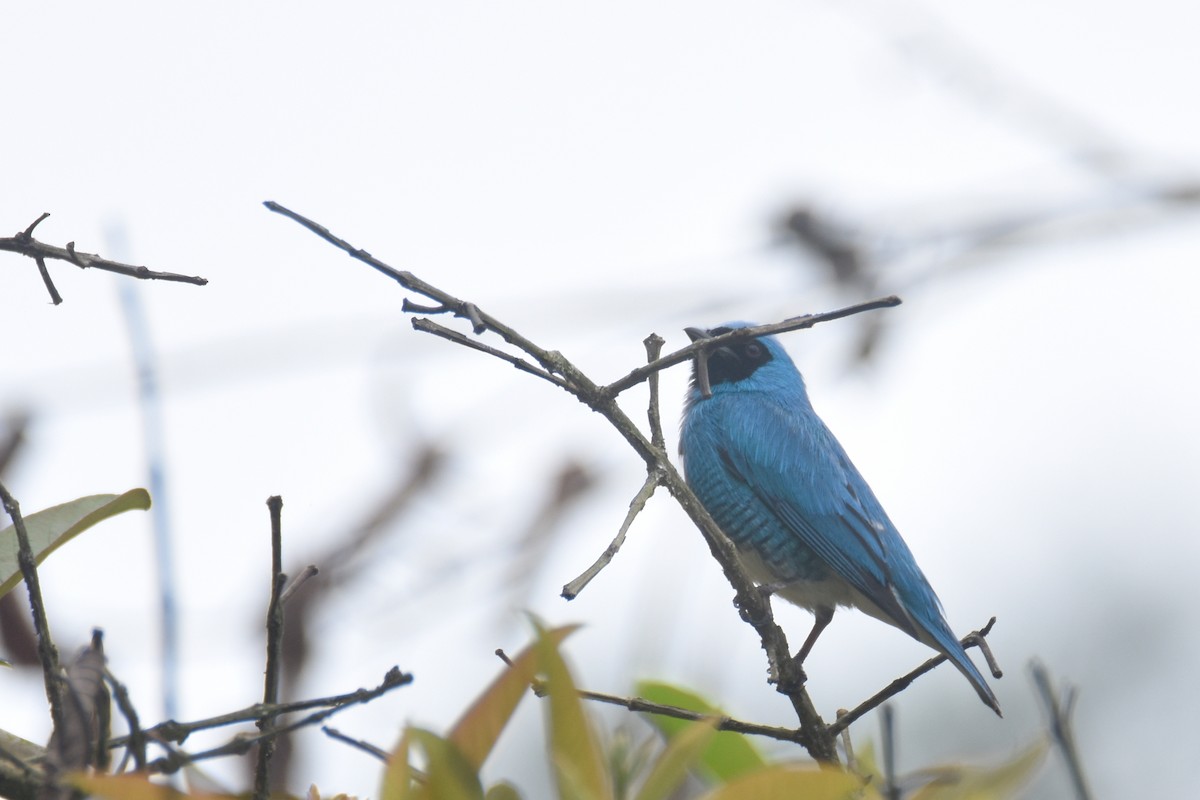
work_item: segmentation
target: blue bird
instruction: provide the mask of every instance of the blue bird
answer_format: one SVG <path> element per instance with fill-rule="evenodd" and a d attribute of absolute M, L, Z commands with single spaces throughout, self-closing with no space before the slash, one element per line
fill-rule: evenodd
<path fill-rule="evenodd" d="M 788 600 L 815 613 L 815 624 L 796 657 L 801 664 L 838 606 L 855 607 L 899 629 L 947 656 L 970 682 L 984 703 L 1000 714 L 998 700 L 945 621 L 938 598 L 872 491 L 810 404 L 802 376 L 780 343 L 772 336 L 733 340 L 704 353 L 711 396 L 705 396 L 695 365 L 685 405 L 680 444 L 687 483 L 723 531 L 733 541 L 750 576 Z M 751 325 L 733 321 L 711 330 L 685 329 L 694 342 Z"/>

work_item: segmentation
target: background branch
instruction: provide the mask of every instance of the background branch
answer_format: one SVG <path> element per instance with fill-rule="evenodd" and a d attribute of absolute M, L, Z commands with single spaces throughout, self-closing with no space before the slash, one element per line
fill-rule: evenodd
<path fill-rule="evenodd" d="M 65 248 L 52 245 L 34 239 L 31 234 L 38 224 L 48 217 L 49 213 L 44 213 L 26 229 L 11 237 L 0 237 L 0 251 L 13 252 L 33 259 L 38 262 L 39 270 L 55 305 L 63 301 L 54 287 L 45 264 L 46 259 L 66 261 L 82 269 L 92 268 L 141 279 L 190 283 L 194 285 L 206 285 L 208 281 L 202 277 L 150 270 L 146 267 L 126 264 L 76 250 L 73 242 L 69 242 Z"/>

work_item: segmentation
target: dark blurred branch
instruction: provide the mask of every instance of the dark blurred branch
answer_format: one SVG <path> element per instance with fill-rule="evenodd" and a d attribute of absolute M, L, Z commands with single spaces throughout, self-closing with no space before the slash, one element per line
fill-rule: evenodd
<path fill-rule="evenodd" d="M 1065 762 L 1077 800 L 1091 800 L 1092 796 L 1075 742 L 1071 718 L 1077 694 L 1074 688 L 1069 686 L 1065 690 L 1065 697 L 1061 702 L 1054 688 L 1048 671 L 1043 664 L 1035 662 L 1029 666 L 1041 703 L 1047 714 L 1048 724 L 1052 739 Z"/>
<path fill-rule="evenodd" d="M 837 762 L 835 741 L 804 690 L 804 672 L 792 656 L 785 635 L 773 619 L 768 595 L 759 591 L 741 566 L 734 546 L 695 497 L 662 448 L 648 439 L 615 402 L 619 393 L 660 370 L 693 358 L 699 350 L 744 337 L 801 329 L 863 311 L 898 305 L 899 298 L 884 298 L 826 314 L 807 315 L 771 325 L 738 330 L 691 345 L 642 367 L 608 387 L 598 385 L 559 352 L 544 349 L 481 309 L 417 278 L 412 273 L 398 271 L 332 234 L 327 228 L 269 200 L 265 207 L 293 219 L 332 244 L 400 283 L 403 287 L 435 302 L 433 306 L 406 304 L 408 309 L 431 313 L 447 313 L 469 320 L 475 335 L 491 332 L 539 364 L 546 378 L 607 419 L 644 461 L 647 469 L 673 495 L 699 529 L 735 592 L 735 602 L 744 620 L 755 628 L 767 656 L 771 683 L 791 701 L 800 721 L 800 740 L 811 755 L 821 762 Z M 471 340 L 426 318 L 413 319 L 414 328 L 462 343 Z"/>
<path fill-rule="evenodd" d="M 518 542 L 516 555 L 511 561 L 504 584 L 516 590 L 510 607 L 520 608 L 529 605 L 520 600 L 518 593 L 528 585 L 530 578 L 543 563 L 554 539 L 569 511 L 593 490 L 597 483 L 596 477 L 581 464 L 569 458 L 559 469 L 550 486 L 550 490 L 526 526 Z"/>
<path fill-rule="evenodd" d="M 92 268 L 141 279 L 159 280 L 190 283 L 196 285 L 206 285 L 208 281 L 201 277 L 154 271 L 142 266 L 128 265 L 76 250 L 73 241 L 63 248 L 41 242 L 32 237 L 33 229 L 50 214 L 44 213 L 26 229 L 11 237 L 0 237 L 0 251 L 9 251 L 34 259 L 38 264 L 40 273 L 55 304 L 61 303 L 62 299 L 53 285 L 45 264 L 45 259 L 54 259 L 68 262 L 82 269 Z"/>

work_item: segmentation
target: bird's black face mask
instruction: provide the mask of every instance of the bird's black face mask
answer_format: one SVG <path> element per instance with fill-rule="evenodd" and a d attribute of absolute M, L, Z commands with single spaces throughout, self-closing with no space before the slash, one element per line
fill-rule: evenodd
<path fill-rule="evenodd" d="M 711 387 L 724 383 L 734 383 L 748 378 L 761 366 L 771 361 L 773 357 L 769 349 L 755 337 L 730 342 L 705 353 L 703 357 L 707 359 L 707 387 L 698 373 L 697 365 L 694 363 L 691 378 L 691 387 L 698 387 L 706 398 L 711 395 Z M 699 341 L 728 332 L 735 329 L 722 326 L 707 331 L 697 328 L 686 328 L 685 331 L 693 341 Z"/>

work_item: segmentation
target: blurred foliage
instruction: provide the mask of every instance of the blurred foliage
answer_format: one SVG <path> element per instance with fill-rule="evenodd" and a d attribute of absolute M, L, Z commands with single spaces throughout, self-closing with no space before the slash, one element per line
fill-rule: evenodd
<path fill-rule="evenodd" d="M 711 715 L 696 723 L 650 715 L 656 733 L 630 750 L 628 738 L 614 737 L 615 746 L 606 752 L 596 717 L 588 712 L 559 647 L 576 626 L 547 629 L 535 621 L 536 640 L 517 655 L 444 736 L 416 726 L 406 726 L 384 769 L 379 794 L 380 800 L 520 800 L 525 795 L 503 779 L 487 786 L 481 769 L 529 687 L 544 700 L 547 766 L 554 777 L 557 800 L 676 800 L 687 797 L 702 800 L 795 800 L 876 800 L 901 796 L 916 800 L 997 800 L 1014 797 L 1044 759 L 1048 744 L 1042 740 L 998 767 L 950 765 L 926 769 L 898 781 L 898 793 L 889 795 L 887 780 L 876 767 L 871 744 L 863 744 L 851 768 L 818 767 L 810 762 L 769 762 L 744 735 L 716 729 L 724 713 L 695 693 L 663 683 L 642 682 L 637 689 L 647 699 Z M 204 800 L 234 800 L 235 795 L 185 794 L 140 775 L 103 776 L 75 774 L 69 780 L 78 790 L 109 800 L 166 800 L 183 796 Z M 310 789 L 308 800 L 320 800 L 316 787 Z"/>

